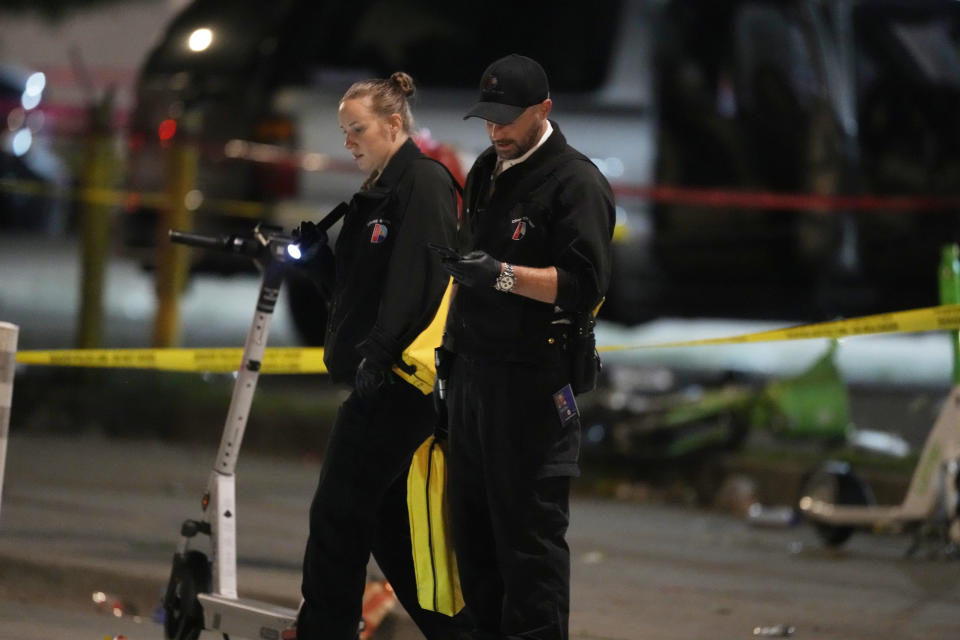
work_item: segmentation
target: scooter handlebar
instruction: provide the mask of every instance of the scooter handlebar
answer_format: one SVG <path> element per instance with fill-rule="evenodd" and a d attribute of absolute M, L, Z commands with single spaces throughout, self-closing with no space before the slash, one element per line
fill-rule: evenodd
<path fill-rule="evenodd" d="M 224 250 L 228 250 L 230 240 L 230 236 L 212 236 L 174 230 L 169 230 L 169 238 L 171 242 L 202 248 Z"/>
<path fill-rule="evenodd" d="M 256 238 L 233 234 L 211 235 L 205 235 L 174 230 L 169 230 L 170 241 L 200 248 L 210 249 L 256 258 L 264 252 L 265 248 Z"/>

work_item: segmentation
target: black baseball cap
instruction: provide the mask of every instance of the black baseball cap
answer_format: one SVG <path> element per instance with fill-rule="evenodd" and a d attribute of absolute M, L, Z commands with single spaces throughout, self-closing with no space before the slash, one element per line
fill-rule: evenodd
<path fill-rule="evenodd" d="M 549 87 L 546 73 L 540 64 L 531 58 L 517 54 L 511 54 L 492 62 L 483 73 L 480 84 L 480 99 L 463 118 L 478 117 L 499 124 L 509 124 L 518 118 L 526 108 L 544 101 L 549 97 Z"/>

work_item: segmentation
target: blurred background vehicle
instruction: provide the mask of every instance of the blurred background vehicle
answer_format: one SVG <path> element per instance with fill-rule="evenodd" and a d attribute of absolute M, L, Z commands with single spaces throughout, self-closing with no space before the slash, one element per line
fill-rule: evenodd
<path fill-rule="evenodd" d="M 177 15 L 167 27 L 164 35 L 144 60 L 137 79 L 134 111 L 130 115 L 128 139 L 127 188 L 137 193 L 163 192 L 170 176 L 169 158 L 165 150 L 179 143 L 196 144 L 202 162 L 196 171 L 194 187 L 203 195 L 203 201 L 196 209 L 196 231 L 247 231 L 251 225 L 251 217 L 262 217 L 265 206 L 295 194 L 297 174 L 283 153 L 280 157 L 285 162 L 255 163 L 228 157 L 224 146 L 230 139 L 269 145 L 288 153 L 299 145 L 291 119 L 272 110 L 270 89 L 281 64 L 277 59 L 277 42 L 290 2 L 265 3 L 194 2 Z M 136 200 L 128 204 L 129 215 L 124 217 L 124 238 L 129 248 L 152 248 L 156 243 L 157 208 Z M 251 210 L 235 211 L 222 200 L 253 205 Z M 248 261 L 235 260 L 227 269 L 232 271 Z M 140 257 L 148 263 L 153 257 L 148 251 Z"/>
<path fill-rule="evenodd" d="M 938 304 L 935 274 L 940 246 L 960 236 L 956 197 L 960 165 L 960 4 L 935 0 L 741 1 L 716 2 L 695 0 L 666 3 L 662 16 L 655 63 L 658 111 L 656 185 L 821 196 L 912 196 L 917 199 L 898 208 L 856 210 L 802 203 L 765 205 L 756 197 L 752 207 L 655 201 L 652 215 L 653 258 L 659 290 L 648 306 L 658 314 L 816 320 Z M 953 198 L 951 207 L 927 211 L 922 201 L 942 196 Z M 649 316 L 635 303 L 619 309 L 628 320 Z"/>
<path fill-rule="evenodd" d="M 5 186 L 0 191 L 0 229 L 26 231 L 39 231 L 55 234 L 64 233 L 68 205 L 54 196 L 65 186 L 68 179 L 63 164 L 50 147 L 46 139 L 45 116 L 41 105 L 46 81 L 44 73 L 8 63 L 0 63 L 0 178 Z"/>

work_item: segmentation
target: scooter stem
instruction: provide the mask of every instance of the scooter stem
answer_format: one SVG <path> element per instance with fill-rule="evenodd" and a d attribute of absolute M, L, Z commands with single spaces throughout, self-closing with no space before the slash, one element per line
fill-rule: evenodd
<path fill-rule="evenodd" d="M 246 340 L 242 362 L 238 370 L 218 453 L 209 480 L 203 506 L 207 518 L 211 526 L 212 566 L 212 592 L 229 597 L 237 597 L 235 469 L 266 346 L 272 316 L 283 279 L 283 263 L 268 258 L 264 267 L 256 311 Z"/>
<path fill-rule="evenodd" d="M 253 398 L 256 388 L 274 309 L 283 279 L 283 269 L 281 264 L 269 260 L 264 269 L 256 311 L 246 341 L 241 365 L 238 371 L 214 468 L 217 473 L 224 475 L 233 475 Z"/>

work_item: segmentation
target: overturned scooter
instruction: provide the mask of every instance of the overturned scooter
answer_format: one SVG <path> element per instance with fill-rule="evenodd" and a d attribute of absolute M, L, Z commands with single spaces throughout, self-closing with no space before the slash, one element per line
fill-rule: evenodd
<path fill-rule="evenodd" d="M 824 544 L 833 547 L 842 546 L 856 529 L 870 529 L 914 534 L 914 541 L 907 553 L 912 554 L 919 549 L 925 536 L 935 535 L 943 544 L 946 555 L 957 555 L 960 550 L 960 386 L 955 386 L 948 396 L 921 452 L 904 500 L 900 505 L 881 506 L 873 505 L 873 496 L 868 486 L 855 475 L 847 463 L 833 461 L 825 463 L 809 477 L 798 505 L 803 516 L 812 523 Z"/>
<path fill-rule="evenodd" d="M 255 260 L 262 269 L 262 279 L 255 313 L 237 375 L 219 448 L 202 502 L 202 515 L 200 520 L 187 519 L 183 524 L 163 602 L 165 635 L 172 640 L 196 640 L 202 630 L 216 631 L 232 637 L 279 639 L 293 624 L 297 614 L 295 610 L 269 603 L 238 597 L 237 585 L 235 469 L 266 346 L 272 316 L 285 273 L 299 257 L 298 239 L 282 233 L 279 229 L 258 226 L 250 235 L 207 236 L 171 230 L 170 238 L 173 242 L 245 256 Z M 211 556 L 189 547 L 198 534 L 209 536 Z M 335 220 L 331 213 L 317 225 L 324 232 Z"/>

